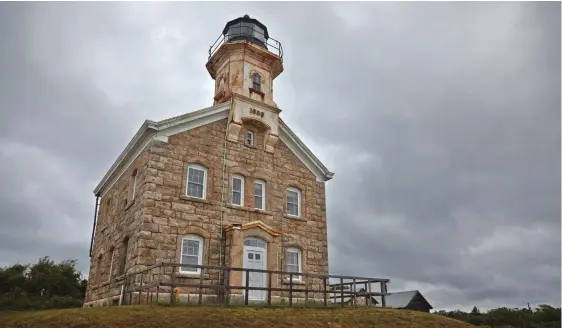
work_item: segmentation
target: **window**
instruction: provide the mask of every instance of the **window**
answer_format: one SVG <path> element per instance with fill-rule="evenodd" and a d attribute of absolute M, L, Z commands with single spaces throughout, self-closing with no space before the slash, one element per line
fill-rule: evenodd
<path fill-rule="evenodd" d="M 254 133 L 251 131 L 247 131 L 246 136 L 246 145 L 251 146 L 255 145 L 254 144 Z"/>
<path fill-rule="evenodd" d="M 188 166 L 188 180 L 186 194 L 191 197 L 194 197 L 204 199 L 206 196 L 206 189 L 207 169 L 202 166 L 193 164 Z"/>
<path fill-rule="evenodd" d="M 285 261 L 286 259 L 285 270 L 286 272 L 297 273 L 302 273 L 302 268 L 301 251 L 297 248 L 288 248 L 287 247 L 286 252 Z M 302 276 L 298 276 L 294 275 L 292 280 L 300 280 Z"/>
<path fill-rule="evenodd" d="M 123 275 L 125 271 L 125 266 L 126 262 L 129 239 L 130 238 L 125 238 L 123 241 L 119 250 L 119 258 L 118 275 Z"/>
<path fill-rule="evenodd" d="M 132 174 L 132 193 L 131 200 L 134 200 L 135 198 L 136 191 L 137 177 L 137 169 L 135 169 Z"/>
<path fill-rule="evenodd" d="M 252 237 L 249 238 L 248 238 L 244 241 L 244 245 L 247 246 L 262 248 L 266 248 L 266 242 L 260 239 Z"/>
<path fill-rule="evenodd" d="M 203 238 L 199 236 L 193 235 L 189 235 L 182 238 L 181 253 L 180 264 L 193 265 L 202 265 L 202 258 Z M 180 272 L 187 273 L 200 274 L 200 268 L 186 267 L 180 267 Z"/>
<path fill-rule="evenodd" d="M 301 194 L 299 189 L 294 188 L 288 188 L 287 191 L 287 214 L 293 216 L 300 216 L 300 211 L 301 203 L 300 198 Z"/>
<path fill-rule="evenodd" d="M 261 77 L 259 74 L 255 73 L 254 73 L 252 78 L 253 86 L 252 88 L 257 91 L 260 91 L 261 93 Z"/>
<path fill-rule="evenodd" d="M 98 257 L 96 266 L 97 276 L 97 282 L 98 284 L 102 283 L 102 269 L 101 271 L 102 263 L 102 255 L 101 253 Z"/>
<path fill-rule="evenodd" d="M 110 257 L 109 259 L 110 263 L 108 275 L 108 281 L 111 281 L 113 268 L 113 262 L 115 250 L 113 247 L 110 252 Z"/>
<path fill-rule="evenodd" d="M 232 177 L 232 196 L 231 201 L 233 205 L 236 205 L 243 206 L 244 192 L 244 179 L 241 175 L 236 175 Z"/>
<path fill-rule="evenodd" d="M 111 198 L 108 198 L 105 205 L 103 212 L 103 216 L 102 218 L 105 222 L 105 224 L 108 224 L 110 222 L 109 218 L 110 214 L 111 200 Z"/>
<path fill-rule="evenodd" d="M 260 180 L 256 180 L 254 184 L 254 206 L 256 209 L 265 210 L 265 182 L 264 182 Z"/>

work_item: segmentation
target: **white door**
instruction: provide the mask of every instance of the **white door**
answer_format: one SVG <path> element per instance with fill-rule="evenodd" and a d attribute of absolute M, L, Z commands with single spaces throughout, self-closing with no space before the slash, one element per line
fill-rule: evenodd
<path fill-rule="evenodd" d="M 266 257 L 267 251 L 265 242 L 259 239 L 253 238 L 245 239 L 243 267 L 249 269 L 266 270 L 267 266 L 267 261 Z M 266 287 L 267 283 L 266 279 L 267 273 L 251 272 L 249 274 L 249 287 Z M 248 300 L 265 300 L 266 290 L 250 290 L 248 293 Z M 245 286 L 246 272 L 243 272 L 243 286 Z"/>

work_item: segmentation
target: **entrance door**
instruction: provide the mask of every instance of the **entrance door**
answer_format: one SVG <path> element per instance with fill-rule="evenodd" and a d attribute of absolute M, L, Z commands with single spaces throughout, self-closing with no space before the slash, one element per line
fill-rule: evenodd
<path fill-rule="evenodd" d="M 267 253 L 266 242 L 256 238 L 247 238 L 244 243 L 244 256 L 243 267 L 249 269 L 266 270 L 267 266 L 267 261 L 266 257 Z M 266 273 L 250 272 L 249 275 L 249 287 L 267 287 L 266 278 Z M 250 290 L 248 293 L 248 300 L 265 300 L 266 290 Z M 243 271 L 243 284 L 245 284 L 246 273 Z"/>

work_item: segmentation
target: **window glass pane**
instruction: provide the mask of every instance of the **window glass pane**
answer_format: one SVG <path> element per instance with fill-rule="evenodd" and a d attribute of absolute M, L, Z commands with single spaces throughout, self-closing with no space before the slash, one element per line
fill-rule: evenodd
<path fill-rule="evenodd" d="M 188 195 L 191 196 L 201 198 L 203 197 L 203 187 L 204 186 L 193 183 L 189 182 L 191 183 L 188 183 Z"/>
<path fill-rule="evenodd" d="M 255 258 L 256 260 L 260 260 L 260 254 L 255 254 Z"/>
<path fill-rule="evenodd" d="M 254 204 L 255 208 L 259 209 L 263 209 L 262 198 L 261 196 L 257 196 L 257 194 L 254 198 Z"/>
<path fill-rule="evenodd" d="M 289 272 L 293 272 L 298 273 L 298 266 L 291 265 L 287 265 L 287 267 L 286 271 Z"/>
<path fill-rule="evenodd" d="M 232 203 L 238 205 L 242 204 L 241 203 L 241 193 L 236 191 L 233 191 L 232 198 Z"/>
<path fill-rule="evenodd" d="M 298 263 L 297 253 L 292 251 L 287 251 L 287 256 L 286 260 L 288 265 L 297 265 Z"/>
<path fill-rule="evenodd" d="M 288 191 L 287 197 L 287 201 L 290 203 L 297 203 L 298 201 L 298 193 L 293 191 Z"/>
<path fill-rule="evenodd" d="M 253 259 L 253 254 L 252 253 L 248 253 L 248 259 Z"/>
<path fill-rule="evenodd" d="M 182 263 L 180 264 L 194 265 L 198 265 L 198 258 L 197 256 L 183 255 L 182 258 Z M 182 267 L 181 269 L 182 271 L 195 272 L 197 271 L 197 268 L 186 267 Z"/>
<path fill-rule="evenodd" d="M 262 195 L 263 185 L 260 183 L 255 183 L 254 187 L 254 191 L 255 195 L 263 196 Z"/>
<path fill-rule="evenodd" d="M 233 180 L 233 190 L 238 191 L 242 190 L 241 189 L 241 179 L 235 178 Z"/>
<path fill-rule="evenodd" d="M 288 213 L 291 215 L 298 215 L 298 205 L 296 204 L 289 204 L 291 203 L 287 204 Z"/>
<path fill-rule="evenodd" d="M 257 242 L 257 247 L 264 248 L 265 248 L 265 242 L 261 240 L 256 240 Z"/>

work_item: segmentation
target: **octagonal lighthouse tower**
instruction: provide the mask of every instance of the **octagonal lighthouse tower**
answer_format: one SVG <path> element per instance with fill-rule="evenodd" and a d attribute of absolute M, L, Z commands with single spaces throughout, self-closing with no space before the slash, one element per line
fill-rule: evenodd
<path fill-rule="evenodd" d="M 222 34 L 209 49 L 209 59 L 206 65 L 208 72 L 215 81 L 214 105 L 232 100 L 232 110 L 228 126 L 228 140 L 236 141 L 244 121 L 251 121 L 258 128 L 265 130 L 265 151 L 272 153 L 278 138 L 278 124 L 280 111 L 273 99 L 273 80 L 283 71 L 282 58 L 283 53 L 281 43 L 270 37 L 266 26 L 257 20 L 246 15 L 228 22 L 224 28 Z"/>

